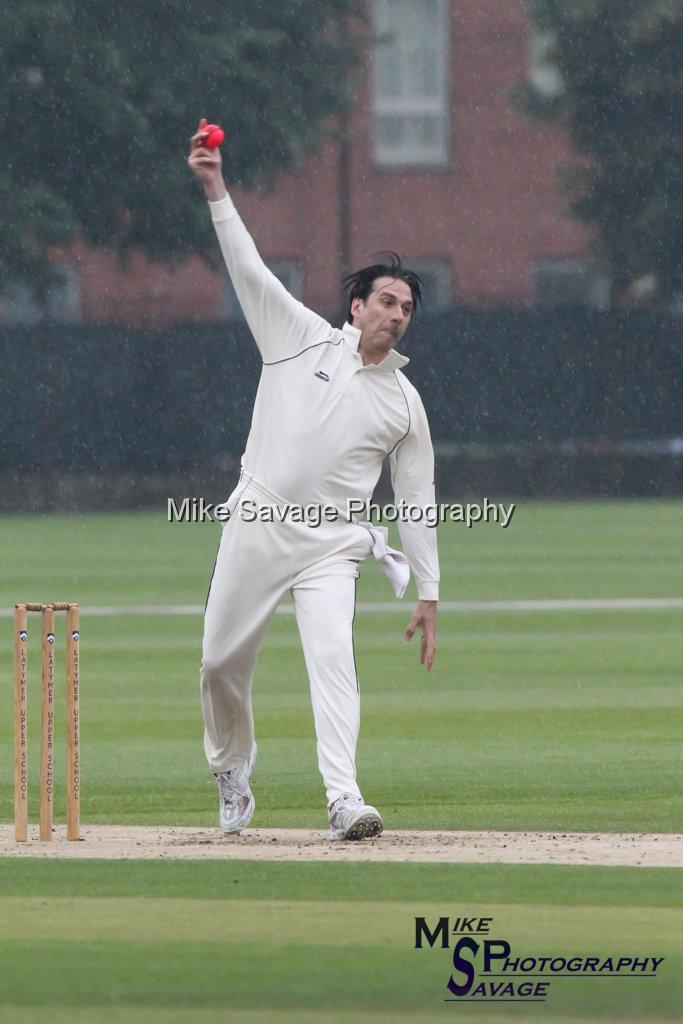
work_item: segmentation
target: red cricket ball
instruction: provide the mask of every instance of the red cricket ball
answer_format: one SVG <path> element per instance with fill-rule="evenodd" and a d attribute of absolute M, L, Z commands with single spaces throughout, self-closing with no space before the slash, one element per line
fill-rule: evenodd
<path fill-rule="evenodd" d="M 206 148 L 215 148 L 219 146 L 223 143 L 225 136 L 223 129 L 218 124 L 207 124 L 203 130 L 209 133 L 203 144 Z"/>

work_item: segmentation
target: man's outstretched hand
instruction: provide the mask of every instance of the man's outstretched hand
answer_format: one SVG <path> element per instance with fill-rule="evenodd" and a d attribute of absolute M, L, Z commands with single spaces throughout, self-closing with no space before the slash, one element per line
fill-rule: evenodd
<path fill-rule="evenodd" d="M 436 625 L 436 619 L 437 601 L 419 601 L 416 607 L 404 637 L 407 642 L 411 640 L 417 628 L 421 628 L 422 634 L 421 641 L 420 662 L 424 665 L 426 660 L 428 672 L 432 669 L 435 655 Z"/>
<path fill-rule="evenodd" d="M 206 131 L 207 119 L 201 118 L 197 131 L 190 139 L 190 150 L 187 162 L 191 169 L 203 186 L 208 201 L 217 201 L 225 197 L 227 191 L 222 173 L 222 161 L 219 147 L 210 149 L 203 145 L 209 133 Z"/>

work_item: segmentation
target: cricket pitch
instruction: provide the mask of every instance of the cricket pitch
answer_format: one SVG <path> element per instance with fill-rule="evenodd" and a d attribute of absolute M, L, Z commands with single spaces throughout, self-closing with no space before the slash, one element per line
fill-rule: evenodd
<path fill-rule="evenodd" d="M 323 830 L 289 829 L 246 829 L 241 836 L 224 836 L 218 828 L 133 826 L 83 826 L 80 841 L 67 842 L 64 826 L 55 826 L 51 842 L 38 842 L 36 826 L 30 831 L 28 843 L 15 843 L 13 825 L 3 824 L 0 828 L 0 857 L 23 857 L 90 859 L 229 859 L 275 861 L 311 861 L 474 863 L 595 865 L 638 867 L 683 867 L 683 834 L 460 831 L 385 831 L 379 838 L 355 842 L 331 842 Z"/>

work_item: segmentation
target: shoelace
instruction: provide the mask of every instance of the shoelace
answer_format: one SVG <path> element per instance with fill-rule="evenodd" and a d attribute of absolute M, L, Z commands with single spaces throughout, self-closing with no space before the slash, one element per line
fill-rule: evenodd
<path fill-rule="evenodd" d="M 231 772 L 225 772 L 215 775 L 218 781 L 221 798 L 225 804 L 232 808 L 240 799 L 246 797 L 247 793 L 240 788 L 241 780 Z"/>
<path fill-rule="evenodd" d="M 338 814 L 344 814 L 356 809 L 363 804 L 362 798 L 348 794 L 340 797 L 333 803 L 330 809 L 330 818 Z"/>

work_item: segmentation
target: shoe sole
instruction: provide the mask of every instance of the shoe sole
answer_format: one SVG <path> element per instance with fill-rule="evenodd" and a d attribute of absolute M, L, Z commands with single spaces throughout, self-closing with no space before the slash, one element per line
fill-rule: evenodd
<path fill-rule="evenodd" d="M 333 839 L 343 841 L 357 841 L 378 836 L 383 832 L 383 823 L 379 815 L 368 813 L 363 815 L 349 827 L 346 831 L 339 833 L 333 833 L 331 837 Z"/>

